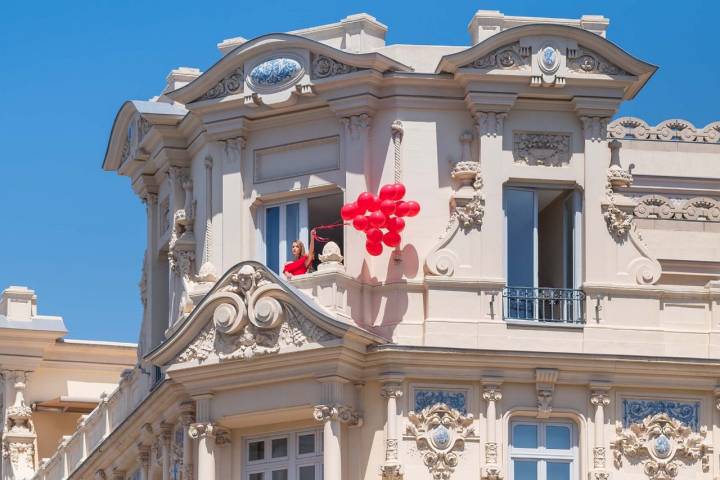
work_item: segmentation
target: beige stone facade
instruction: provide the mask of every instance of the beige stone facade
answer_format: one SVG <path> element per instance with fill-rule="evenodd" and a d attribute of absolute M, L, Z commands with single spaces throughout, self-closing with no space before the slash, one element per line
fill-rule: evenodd
<path fill-rule="evenodd" d="M 362 13 L 334 24 L 247 40 L 239 37 L 220 42 L 221 58 L 205 72 L 189 67 L 171 71 L 163 94 L 148 101 L 127 101 L 116 115 L 103 167 L 126 177 L 147 206 L 147 244 L 141 286 L 144 315 L 137 368 L 127 374 L 115 395 L 97 407 L 36 475 L 36 479 L 368 480 L 373 479 L 713 479 L 720 476 L 720 369 L 720 122 L 700 127 L 678 119 L 651 125 L 637 118 L 613 118 L 621 104 L 638 93 L 657 69 L 606 40 L 607 18 L 588 15 L 576 20 L 515 17 L 480 10 L 469 23 L 471 46 L 385 45 L 386 26 Z M 287 280 L 280 273 L 292 239 L 308 241 L 311 228 L 336 221 L 341 205 L 398 180 L 423 210 L 407 220 L 401 246 L 373 257 L 365 252 L 365 236 L 347 224 L 322 251 L 316 271 Z"/>

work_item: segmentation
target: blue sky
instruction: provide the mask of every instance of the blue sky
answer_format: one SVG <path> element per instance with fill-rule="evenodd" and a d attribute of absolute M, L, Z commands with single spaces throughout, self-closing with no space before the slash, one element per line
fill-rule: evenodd
<path fill-rule="evenodd" d="M 5 3 L 0 18 L 0 56 L 3 72 L 0 76 L 0 202 L 2 227 L 0 241 L 0 287 L 24 284 L 37 290 L 40 314 L 63 315 L 71 338 L 136 341 L 141 315 L 138 286 L 145 239 L 145 209 L 131 190 L 127 179 L 102 171 L 101 164 L 114 115 L 125 99 L 147 99 L 161 91 L 168 71 L 181 65 L 206 69 L 220 57 L 215 44 L 234 35 L 250 38 L 269 32 L 289 30 L 334 22 L 350 14 L 367 11 L 389 27 L 387 43 L 467 45 L 466 25 L 476 9 L 496 9 L 510 15 L 576 18 L 583 14 L 603 14 L 611 20 L 608 38 L 638 57 L 661 68 L 635 100 L 626 104 L 619 114 L 638 116 L 654 124 L 667 118 L 686 118 L 699 127 L 720 118 L 720 72 L 716 51 L 720 2 L 696 0 L 670 4 L 637 0 L 613 1 L 532 1 L 432 2 L 348 1 L 281 2 L 119 1 L 46 1 Z"/>

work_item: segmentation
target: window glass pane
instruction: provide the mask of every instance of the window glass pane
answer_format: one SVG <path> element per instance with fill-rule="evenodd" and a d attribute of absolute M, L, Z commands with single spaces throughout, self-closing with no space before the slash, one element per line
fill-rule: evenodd
<path fill-rule="evenodd" d="M 303 435 L 299 435 L 298 440 L 298 453 L 299 455 L 314 453 L 315 447 L 314 445 L 315 441 L 315 434 L 305 434 Z"/>
<path fill-rule="evenodd" d="M 547 462 L 547 480 L 570 480 L 570 463 L 552 462 Z"/>
<path fill-rule="evenodd" d="M 514 480 L 538 480 L 537 467 L 537 461 L 531 460 L 514 460 Z M 548 480 L 561 480 L 548 475 Z"/>
<path fill-rule="evenodd" d="M 315 468 L 314 464 L 309 466 L 304 466 L 299 468 L 299 480 L 315 480 Z"/>
<path fill-rule="evenodd" d="M 505 191 L 506 203 L 507 231 L 507 249 L 508 287 L 533 287 L 535 283 L 534 262 L 534 233 L 535 223 L 534 200 L 534 192 L 525 190 L 508 189 Z"/>
<path fill-rule="evenodd" d="M 272 207 L 266 209 L 265 229 L 266 259 L 266 265 L 272 270 L 278 274 L 280 262 L 279 256 L 280 228 L 280 207 Z"/>
<path fill-rule="evenodd" d="M 537 425 L 514 425 L 512 443 L 513 448 L 537 448 L 538 445 L 537 440 Z"/>
<path fill-rule="evenodd" d="M 282 470 L 276 470 L 272 472 L 271 480 L 288 480 L 288 472 L 287 468 Z"/>
<path fill-rule="evenodd" d="M 287 457 L 287 438 L 281 438 L 277 439 L 273 439 L 271 448 L 272 452 L 272 458 L 278 458 Z"/>
<path fill-rule="evenodd" d="M 284 262 L 293 259 L 292 252 L 291 250 L 293 241 L 299 239 L 300 233 L 300 211 L 298 202 L 286 205 L 286 249 Z"/>
<path fill-rule="evenodd" d="M 571 448 L 571 435 L 570 428 L 566 426 L 560 426 L 550 425 L 546 427 L 547 448 L 552 449 L 563 449 L 567 450 Z"/>
<path fill-rule="evenodd" d="M 260 472 L 261 473 L 253 473 L 249 475 L 249 480 L 264 480 L 264 473 Z"/>
<path fill-rule="evenodd" d="M 256 442 L 250 442 L 248 445 L 248 460 L 251 461 L 263 460 L 265 456 L 264 453 L 264 441 L 258 441 Z"/>

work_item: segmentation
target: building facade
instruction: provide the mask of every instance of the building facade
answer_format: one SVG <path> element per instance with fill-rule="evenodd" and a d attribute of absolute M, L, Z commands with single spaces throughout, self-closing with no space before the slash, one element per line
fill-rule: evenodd
<path fill-rule="evenodd" d="M 657 69 L 606 40 L 607 18 L 588 15 L 576 20 L 512 17 L 493 11 L 478 11 L 469 23 L 471 46 L 385 45 L 387 27 L 365 13 L 329 25 L 220 43 L 221 58 L 204 72 L 188 67 L 171 71 L 163 94 L 148 101 L 126 101 L 115 118 L 103 167 L 126 177 L 147 208 L 147 247 L 140 286 L 144 311 L 137 369 L 126 375 L 112 401 L 98 407 L 35 475 L 36 480 L 79 479 L 395 480 L 400 479 L 712 479 L 720 477 L 720 369 L 720 122 L 700 128 L 680 119 L 651 125 L 638 118 L 613 118 L 622 102 L 633 99 Z M 421 214 L 406 220 L 402 244 L 376 256 L 366 253 L 365 235 L 349 225 L 331 232 L 314 272 L 286 279 L 280 273 L 295 238 L 308 242 L 312 228 L 337 222 L 342 205 L 394 181 L 406 185 L 406 198 L 420 202 Z"/>

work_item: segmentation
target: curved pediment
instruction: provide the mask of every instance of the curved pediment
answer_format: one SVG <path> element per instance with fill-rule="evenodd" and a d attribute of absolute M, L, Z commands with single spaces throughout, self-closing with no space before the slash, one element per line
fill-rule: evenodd
<path fill-rule="evenodd" d="M 332 318 L 322 310 L 309 298 L 284 282 L 259 262 L 245 261 L 232 267 L 199 303 L 168 340 L 147 355 L 146 359 L 156 365 L 187 364 L 191 365 L 232 360 L 249 359 L 254 357 L 311 348 L 339 345 L 348 338 L 362 345 L 389 343 L 386 339 L 352 325 Z"/>
<path fill-rule="evenodd" d="M 625 89 L 625 98 L 632 98 L 654 73 L 657 67 L 636 58 L 601 36 L 580 28 L 561 25 L 533 24 L 508 29 L 492 36 L 472 47 L 460 52 L 442 57 L 436 69 L 436 73 L 505 75 L 515 77 L 527 76 L 531 86 L 548 86 L 563 87 L 568 79 L 578 83 L 602 79 L 618 80 L 629 84 Z"/>
<path fill-rule="evenodd" d="M 168 123 L 168 117 L 175 123 L 179 122 L 187 112 L 185 108 L 167 103 L 148 101 L 125 101 L 121 107 L 115 117 L 102 167 L 106 170 L 117 170 L 129 160 L 142 156 L 142 144 L 154 121 L 160 117 L 165 117 L 162 123 Z"/>
<path fill-rule="evenodd" d="M 378 53 L 351 53 L 331 47 L 322 43 L 292 34 L 269 34 L 254 39 L 238 46 L 200 76 L 186 86 L 167 94 L 173 100 L 184 104 L 218 99 L 238 95 L 256 103 L 260 97 L 294 88 L 300 94 L 306 94 L 312 84 L 329 78 L 365 70 L 373 70 L 378 72 L 393 71 L 413 71 L 409 67 Z"/>

